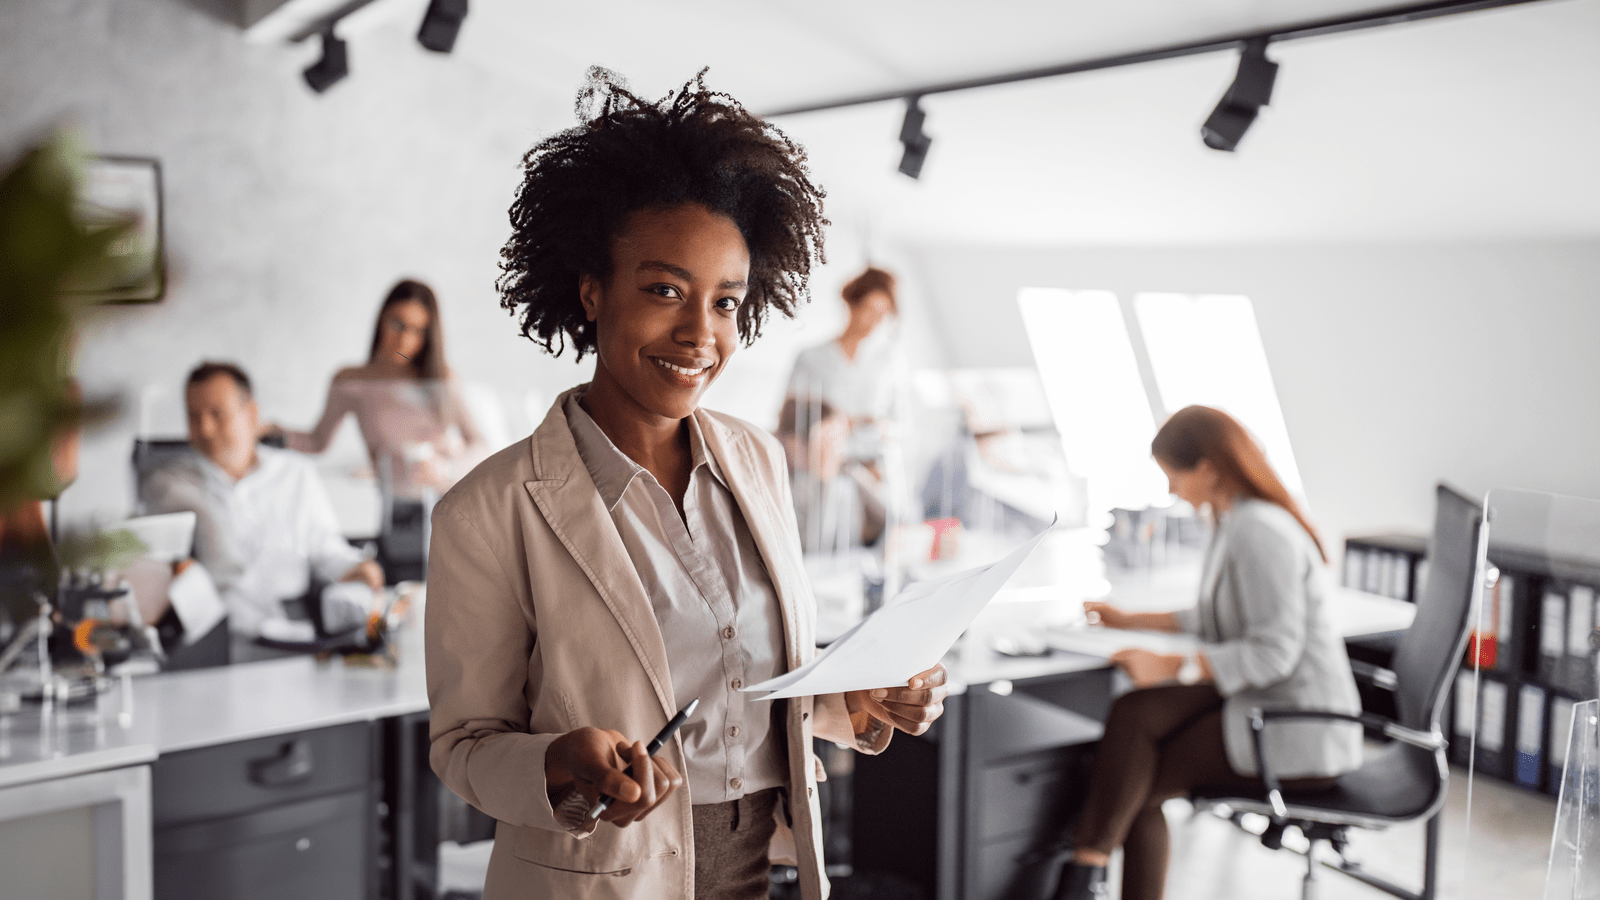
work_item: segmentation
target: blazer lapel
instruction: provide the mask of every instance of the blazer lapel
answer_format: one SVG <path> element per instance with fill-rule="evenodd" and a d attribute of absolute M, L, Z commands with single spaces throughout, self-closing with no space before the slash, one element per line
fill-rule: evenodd
<path fill-rule="evenodd" d="M 787 520 L 776 507 L 776 498 L 757 488 L 765 485 L 768 478 L 744 441 L 738 441 L 731 430 L 703 410 L 696 414 L 708 447 L 727 475 L 727 481 L 773 582 L 783 617 L 786 650 L 790 670 L 805 663 L 809 657 L 806 651 L 811 629 L 803 627 L 802 618 L 811 603 L 807 580 L 794 564 L 800 557 L 796 543 L 797 535 L 788 534 Z"/>
<path fill-rule="evenodd" d="M 1214 603 L 1216 591 L 1224 568 L 1223 563 L 1226 556 L 1229 537 L 1229 524 L 1232 517 L 1221 517 L 1217 522 L 1212 543 L 1207 549 L 1205 566 L 1200 586 L 1199 599 L 1201 603 Z"/>
<path fill-rule="evenodd" d="M 526 490 L 558 538 L 589 579 L 630 642 L 668 718 L 676 712 L 664 639 L 647 595 L 614 524 L 578 454 L 562 407 L 569 391 L 560 396 L 529 441 L 537 480 L 525 482 Z"/>

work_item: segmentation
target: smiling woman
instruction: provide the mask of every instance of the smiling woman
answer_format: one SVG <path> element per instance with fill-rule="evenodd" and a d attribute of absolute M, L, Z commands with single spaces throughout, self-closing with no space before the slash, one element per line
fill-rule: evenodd
<path fill-rule="evenodd" d="M 741 690 L 802 665 L 814 655 L 813 600 L 804 571 L 782 447 L 771 434 L 698 405 L 738 347 L 755 339 L 770 308 L 789 316 L 805 297 L 810 265 L 821 256 L 822 191 L 810 182 L 801 148 L 698 78 L 657 105 L 641 101 L 604 70 L 594 70 L 578 101 L 582 125 L 544 140 L 528 153 L 499 284 L 505 308 L 522 311 L 521 330 L 552 354 L 596 355 L 593 380 L 562 395 L 530 439 L 499 452 L 459 483 L 435 508 L 426 625 L 433 768 L 455 792 L 500 822 L 484 897 L 670 898 L 677 900 L 755 900 L 768 896 L 769 859 L 798 865 L 803 897 L 820 900 L 824 892 L 813 736 L 879 753 L 895 728 L 921 735 L 940 714 L 946 689 L 942 666 L 882 689 L 768 702 Z M 653 757 L 642 742 L 696 698 L 696 713 Z M 602 794 L 613 802 L 592 815 Z"/>

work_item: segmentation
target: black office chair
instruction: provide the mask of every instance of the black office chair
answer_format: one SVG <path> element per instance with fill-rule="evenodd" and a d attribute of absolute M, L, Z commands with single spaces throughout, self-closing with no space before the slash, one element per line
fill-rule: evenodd
<path fill-rule="evenodd" d="M 1442 484 L 1438 487 L 1435 526 L 1429 552 L 1429 575 L 1413 624 L 1400 641 L 1392 671 L 1368 667 L 1376 685 L 1394 691 L 1398 722 L 1367 712 L 1354 715 L 1310 710 L 1254 710 L 1251 723 L 1258 767 L 1264 786 L 1258 792 L 1233 788 L 1198 789 L 1190 795 L 1199 810 L 1226 808 L 1236 821 L 1242 812 L 1266 815 L 1271 823 L 1260 839 L 1271 849 L 1281 849 L 1284 829 L 1295 825 L 1309 841 L 1303 898 L 1311 898 L 1318 870 L 1317 844 L 1328 843 L 1339 853 L 1339 863 L 1322 863 L 1394 896 L 1411 900 L 1435 900 L 1441 813 L 1449 775 L 1440 720 L 1450 685 L 1464 652 L 1477 582 L 1481 504 Z M 1368 751 L 1362 768 L 1340 777 L 1332 790 L 1304 793 L 1284 790 L 1262 756 L 1262 734 L 1271 723 L 1295 719 L 1343 719 L 1358 722 L 1389 740 L 1381 749 Z M 1349 828 L 1377 829 L 1426 818 L 1423 890 L 1414 893 L 1368 872 L 1344 857 Z"/>

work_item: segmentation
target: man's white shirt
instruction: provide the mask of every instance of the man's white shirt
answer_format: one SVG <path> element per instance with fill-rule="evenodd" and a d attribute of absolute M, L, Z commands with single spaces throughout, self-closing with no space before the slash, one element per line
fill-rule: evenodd
<path fill-rule="evenodd" d="M 144 503 L 150 513 L 192 510 L 198 515 L 194 555 L 210 572 L 227 607 L 234 635 L 257 636 L 264 621 L 285 618 L 282 601 L 306 594 L 313 570 L 326 581 L 337 581 L 364 557 L 342 537 L 333 508 L 314 466 L 300 454 L 264 446 L 257 448 L 258 464 L 237 481 L 199 453 L 190 453 L 148 477 L 142 490 Z"/>

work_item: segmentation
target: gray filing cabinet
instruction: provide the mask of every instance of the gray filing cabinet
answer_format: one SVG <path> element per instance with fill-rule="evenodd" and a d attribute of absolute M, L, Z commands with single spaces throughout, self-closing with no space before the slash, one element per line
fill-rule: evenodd
<path fill-rule="evenodd" d="M 375 723 L 361 722 L 162 755 L 151 768 L 155 900 L 198 900 L 202 898 L 323 900 L 374 897 L 379 823 L 379 728 Z"/>

